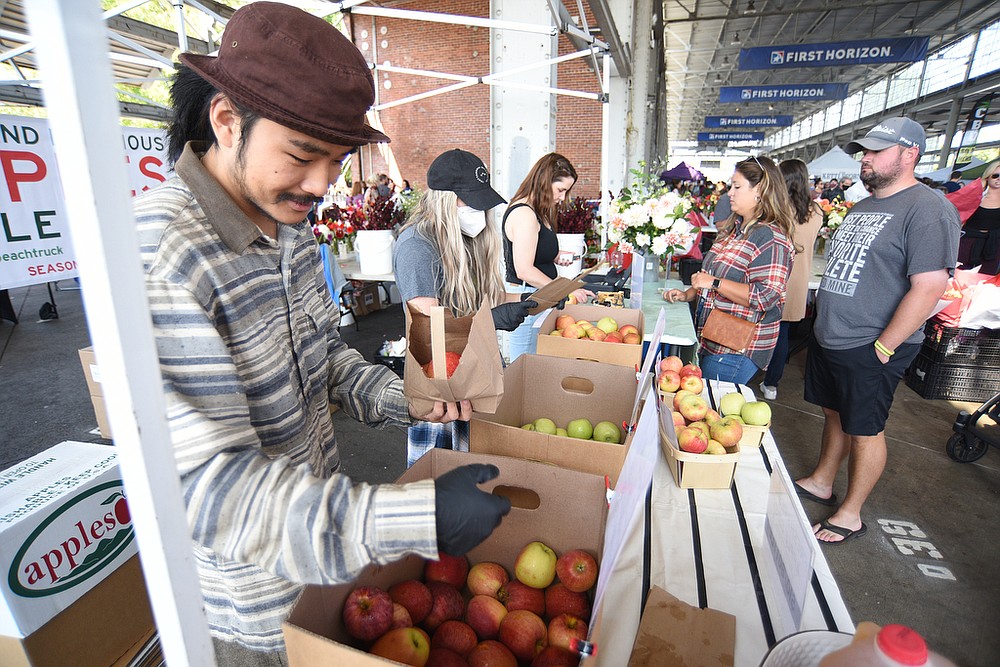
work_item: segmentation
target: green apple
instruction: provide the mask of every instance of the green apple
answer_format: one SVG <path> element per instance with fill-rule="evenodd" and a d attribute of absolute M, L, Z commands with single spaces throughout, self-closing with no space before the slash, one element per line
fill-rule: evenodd
<path fill-rule="evenodd" d="M 739 415 L 743 407 L 746 403 L 744 396 L 738 392 L 731 392 L 724 395 L 719 402 L 719 412 L 724 416 Z"/>
<path fill-rule="evenodd" d="M 556 430 L 556 435 L 559 436 L 564 437 L 568 437 L 568 432 L 565 428 L 557 427 Z"/>
<path fill-rule="evenodd" d="M 545 418 L 539 418 L 534 421 L 534 431 L 542 433 L 552 435 L 556 434 L 557 428 L 555 424 L 551 419 Z"/>
<path fill-rule="evenodd" d="M 754 425 L 763 426 L 769 424 L 771 420 L 771 411 L 770 406 L 766 403 L 761 401 L 747 402 L 742 408 L 741 415 L 744 422 L 749 425 Z"/>
<path fill-rule="evenodd" d="M 609 316 L 606 316 L 597 321 L 596 326 L 607 334 L 618 330 L 617 322 Z"/>
<path fill-rule="evenodd" d="M 534 541 L 525 546 L 516 558 L 514 569 L 516 579 L 522 583 L 532 588 L 543 589 L 549 586 L 555 578 L 557 557 L 554 551 L 542 542 Z"/>
<path fill-rule="evenodd" d="M 602 421 L 595 425 L 593 432 L 593 439 L 596 441 L 619 444 L 621 440 L 621 435 L 619 427 L 615 423 L 608 421 Z"/>
<path fill-rule="evenodd" d="M 524 424 L 521 428 L 524 430 L 531 431 L 535 431 L 535 427 L 534 423 L 526 423 L 528 424 Z"/>
<path fill-rule="evenodd" d="M 592 424 L 588 419 L 584 418 L 576 419 L 569 422 L 566 429 L 569 436 L 575 438 L 587 440 L 592 438 L 594 431 Z"/>

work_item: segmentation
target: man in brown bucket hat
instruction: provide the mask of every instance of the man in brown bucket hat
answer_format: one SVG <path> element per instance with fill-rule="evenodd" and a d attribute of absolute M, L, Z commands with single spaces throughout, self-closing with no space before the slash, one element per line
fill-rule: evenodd
<path fill-rule="evenodd" d="M 462 555 L 487 537 L 510 508 L 509 502 L 476 487 L 499 473 L 494 466 L 464 466 L 433 480 L 400 486 L 356 484 L 339 472 L 340 460 L 328 404 L 335 400 L 349 416 L 374 427 L 407 426 L 417 419 L 444 423 L 470 417 L 470 404 L 437 404 L 430 415 L 413 415 L 397 376 L 386 367 L 369 364 L 339 337 L 339 308 L 331 301 L 306 215 L 340 173 L 341 165 L 358 146 L 389 139 L 364 121 L 374 98 L 374 81 L 365 60 L 350 41 L 324 20 L 287 5 L 257 1 L 238 10 L 227 24 L 218 56 L 183 55 L 171 91 L 174 117 L 168 134 L 176 177 L 135 199 L 135 208 L 172 433 L 210 628 L 219 665 L 286 665 L 280 626 L 304 585 L 351 581 L 368 564 L 389 562 L 410 553 L 434 559 L 440 551 Z"/>

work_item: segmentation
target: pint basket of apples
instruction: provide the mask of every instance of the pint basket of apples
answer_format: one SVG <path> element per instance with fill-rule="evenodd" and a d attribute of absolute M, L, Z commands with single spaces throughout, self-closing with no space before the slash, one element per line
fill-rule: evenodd
<path fill-rule="evenodd" d="M 659 398 L 660 404 L 660 445 L 675 481 L 680 488 L 725 489 L 731 487 L 740 453 L 740 441 L 743 436 L 742 424 L 731 416 L 724 416 L 710 407 L 707 401 L 701 394 L 680 388 L 669 402 Z"/>
<path fill-rule="evenodd" d="M 456 318 L 444 307 L 433 307 L 428 315 L 406 305 L 406 354 L 403 377 L 405 394 L 419 415 L 429 413 L 435 401 L 453 402 L 470 399 L 474 410 L 486 413 L 494 412 L 503 395 L 503 372 L 490 307 L 484 306 L 472 316 Z"/>

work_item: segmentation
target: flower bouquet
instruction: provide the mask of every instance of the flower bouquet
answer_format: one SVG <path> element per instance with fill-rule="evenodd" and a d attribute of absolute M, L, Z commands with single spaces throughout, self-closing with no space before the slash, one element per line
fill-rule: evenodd
<path fill-rule="evenodd" d="M 819 203 L 823 211 L 824 221 L 819 233 L 820 238 L 829 239 L 833 237 L 836 231 L 843 222 L 845 217 L 854 204 L 854 202 L 850 202 L 839 199 L 836 199 L 832 202 L 826 199 L 821 199 Z"/>
<path fill-rule="evenodd" d="M 558 233 L 577 234 L 586 234 L 592 231 L 597 220 L 599 203 L 589 201 L 582 197 L 576 197 L 558 210 L 557 227 Z"/>
<path fill-rule="evenodd" d="M 319 221 L 313 225 L 313 231 L 318 243 L 328 244 L 334 254 L 339 254 L 343 251 L 348 253 L 353 251 L 354 242 L 359 224 L 364 220 L 364 213 L 359 206 L 347 206 L 342 208 L 336 205 L 332 205 L 324 211 L 323 220 Z"/>
<path fill-rule="evenodd" d="M 669 191 L 659 179 L 645 171 L 645 164 L 641 162 L 642 170 L 631 170 L 635 179 L 632 186 L 623 189 L 620 195 L 612 204 L 613 212 L 606 226 L 609 242 L 618 243 L 621 250 L 638 252 L 644 255 L 652 254 L 662 257 L 672 254 L 684 254 L 693 244 L 698 232 L 687 218 L 693 207 L 692 200 L 675 192 Z"/>
<path fill-rule="evenodd" d="M 392 230 L 398 225 L 405 221 L 406 211 L 397 205 L 396 200 L 390 196 L 380 196 L 373 201 L 366 217 L 358 229 L 366 231 Z"/>

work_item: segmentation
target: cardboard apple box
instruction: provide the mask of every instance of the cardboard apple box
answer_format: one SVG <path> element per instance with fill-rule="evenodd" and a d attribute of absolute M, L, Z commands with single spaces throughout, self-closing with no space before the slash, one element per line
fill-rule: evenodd
<path fill-rule="evenodd" d="M 582 549 L 599 558 L 602 552 L 607 509 L 603 477 L 518 459 L 434 449 L 421 458 L 398 479 L 402 483 L 438 476 L 458 466 L 473 463 L 495 464 L 500 470 L 500 476 L 480 488 L 512 498 L 513 508 L 490 537 L 468 554 L 470 562 L 494 561 L 502 564 L 510 573 L 520 549 L 531 541 L 540 540 L 560 554 L 571 549 Z M 312 667 L 316 665 L 351 665 L 370 666 L 396 664 L 365 652 L 347 633 L 342 622 L 342 607 L 349 593 L 359 585 L 372 584 L 385 589 L 398 582 L 422 576 L 423 558 L 409 557 L 391 564 L 366 569 L 356 581 L 334 586 L 307 586 L 283 626 L 289 665 L 293 667 Z"/>
<path fill-rule="evenodd" d="M 628 665 L 632 667 L 688 667 L 696 665 L 703 667 L 730 667 L 735 654 L 736 632 L 736 618 L 730 614 L 709 608 L 703 609 L 689 605 L 654 584 L 649 592 Z M 669 645 L 669 652 L 663 649 Z"/>
<path fill-rule="evenodd" d="M 630 419 L 636 390 L 635 371 L 627 367 L 565 358 L 525 354 L 505 370 L 503 398 L 494 414 L 473 413 L 470 429 L 470 452 L 507 456 L 550 463 L 565 468 L 608 477 L 615 484 L 631 442 L 631 435 L 625 435 L 621 424 Z M 620 444 L 591 441 L 524 430 L 521 426 L 542 417 L 550 418 L 562 429 L 575 418 L 588 418 L 593 426 L 602 421 L 611 421 L 621 428 L 624 442 Z"/>
<path fill-rule="evenodd" d="M 675 438 L 671 438 L 661 427 L 660 432 L 660 445 L 675 481 L 680 488 L 719 489 L 727 489 L 731 487 L 740 453 L 740 443 L 725 448 L 728 454 L 696 454 L 680 450 Z"/>
<path fill-rule="evenodd" d="M 102 387 L 100 372 L 92 346 L 78 351 L 86 379 L 101 438 L 112 439 L 112 434 Z"/>
<path fill-rule="evenodd" d="M 556 319 L 562 315 L 570 315 L 575 321 L 584 320 L 595 322 L 606 316 L 614 319 L 620 327 L 627 324 L 636 325 L 640 336 L 645 336 L 644 319 L 642 311 L 638 309 L 627 309 L 581 304 L 565 306 L 562 310 L 553 309 L 543 321 L 538 330 L 537 354 L 551 356 L 603 362 L 627 367 L 633 370 L 641 365 L 643 344 L 606 343 L 587 339 L 566 338 L 550 335 L 555 328 Z"/>

